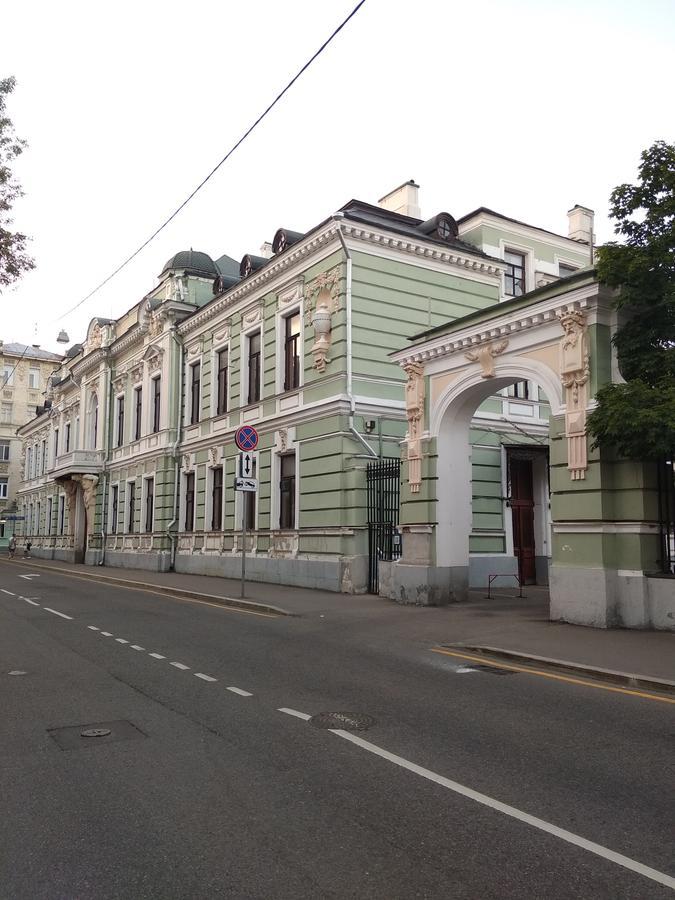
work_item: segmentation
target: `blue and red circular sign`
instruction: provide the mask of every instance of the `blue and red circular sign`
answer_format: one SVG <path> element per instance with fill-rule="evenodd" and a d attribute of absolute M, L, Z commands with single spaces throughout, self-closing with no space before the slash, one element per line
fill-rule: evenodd
<path fill-rule="evenodd" d="M 256 449 L 259 438 L 257 430 L 253 426 L 245 425 L 237 429 L 235 436 L 235 442 L 238 448 L 243 451 L 251 451 Z"/>

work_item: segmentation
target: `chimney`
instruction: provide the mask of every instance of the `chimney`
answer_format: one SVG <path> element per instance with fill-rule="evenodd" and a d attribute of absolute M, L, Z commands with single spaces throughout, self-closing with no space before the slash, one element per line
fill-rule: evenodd
<path fill-rule="evenodd" d="M 260 251 L 260 256 L 266 259 L 271 259 L 274 254 L 273 249 L 272 243 L 267 241 L 262 244 Z"/>
<path fill-rule="evenodd" d="M 590 245 L 594 240 L 593 230 L 594 222 L 594 211 L 588 208 L 576 204 L 567 214 L 569 222 L 568 227 L 568 235 L 570 239 L 586 243 Z"/>
<path fill-rule="evenodd" d="M 421 212 L 418 203 L 419 186 L 411 179 L 388 193 L 377 202 L 379 206 L 390 211 L 417 219 L 421 219 Z"/>

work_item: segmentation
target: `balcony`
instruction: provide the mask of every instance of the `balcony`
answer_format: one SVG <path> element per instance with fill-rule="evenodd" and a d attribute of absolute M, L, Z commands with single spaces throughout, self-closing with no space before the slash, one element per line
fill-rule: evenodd
<path fill-rule="evenodd" d="M 104 451 L 90 450 L 73 450 L 59 455 L 49 468 L 48 473 L 53 480 L 75 474 L 100 474 L 104 468 L 105 455 Z"/>

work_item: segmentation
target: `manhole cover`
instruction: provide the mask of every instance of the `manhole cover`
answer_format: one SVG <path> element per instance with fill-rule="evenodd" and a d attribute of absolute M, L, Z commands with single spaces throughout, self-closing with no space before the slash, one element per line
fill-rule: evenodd
<path fill-rule="evenodd" d="M 124 720 L 113 721 L 84 724 L 76 726 L 48 729 L 47 732 L 62 750 L 81 749 L 115 742 L 140 739 L 148 736 L 131 722 Z"/>
<path fill-rule="evenodd" d="M 358 713 L 348 712 L 323 712 L 312 717 L 308 720 L 315 728 L 351 731 L 363 731 L 367 730 L 375 724 L 375 719 L 367 715 Z"/>
<path fill-rule="evenodd" d="M 27 674 L 27 672 L 20 670 L 13 670 L 8 672 L 8 675 L 13 676 L 22 676 Z"/>

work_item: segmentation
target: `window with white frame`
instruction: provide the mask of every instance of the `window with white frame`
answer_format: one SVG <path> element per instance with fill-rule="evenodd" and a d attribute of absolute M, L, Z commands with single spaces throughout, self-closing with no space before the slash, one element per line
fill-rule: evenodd
<path fill-rule="evenodd" d="M 40 468 L 41 470 L 41 474 L 44 474 L 46 472 L 47 464 L 47 440 L 43 439 L 41 443 L 41 464 Z"/>
<path fill-rule="evenodd" d="M 51 535 L 52 531 L 53 504 L 53 499 L 48 497 L 47 504 L 47 511 L 46 515 L 45 532 L 47 536 Z"/>
<path fill-rule="evenodd" d="M 59 495 L 58 520 L 58 534 L 63 536 L 65 527 L 65 495 Z"/>
<path fill-rule="evenodd" d="M 26 458 L 25 477 L 28 481 L 32 476 L 32 447 L 27 447 Z"/>
<path fill-rule="evenodd" d="M 156 433 L 160 430 L 161 422 L 161 376 L 158 375 L 152 379 L 152 432 Z"/>
<path fill-rule="evenodd" d="M 37 390 L 40 386 L 40 371 L 39 367 L 30 367 L 29 372 L 29 389 Z"/>
<path fill-rule="evenodd" d="M 58 427 L 54 429 L 53 435 L 54 457 L 55 463 L 59 453 L 59 429 Z"/>
<path fill-rule="evenodd" d="M 184 532 L 191 532 L 194 530 L 195 508 L 195 472 L 189 472 L 184 474 Z"/>
<path fill-rule="evenodd" d="M 507 387 L 507 396 L 514 398 L 526 400 L 530 399 L 530 387 L 528 381 L 519 381 Z"/>
<path fill-rule="evenodd" d="M 295 452 L 283 454 L 279 458 L 279 528 L 283 530 L 294 529 L 296 517 L 296 456 Z"/>
<path fill-rule="evenodd" d="M 125 403 L 124 395 L 119 395 L 116 400 L 116 446 L 121 447 L 124 442 Z"/>
<path fill-rule="evenodd" d="M 10 457 L 10 441 L 3 438 L 0 442 L 0 461 L 4 462 L 9 461 Z"/>
<path fill-rule="evenodd" d="M 215 415 L 222 415 L 228 411 L 229 350 L 228 346 L 217 350 L 215 354 L 216 382 L 216 404 Z"/>
<path fill-rule="evenodd" d="M 38 501 L 36 505 L 36 515 L 35 528 L 35 532 L 38 536 L 41 532 L 41 501 Z"/>
<path fill-rule="evenodd" d="M 134 480 L 127 483 L 127 512 L 128 516 L 127 523 L 127 532 L 130 534 L 134 533 L 135 529 L 136 507 L 136 484 Z"/>
<path fill-rule="evenodd" d="M 211 470 L 211 495 L 210 499 L 211 505 L 211 531 L 221 531 L 223 522 L 223 467 L 219 466 Z"/>
<path fill-rule="evenodd" d="M 251 404 L 259 402 L 261 398 L 261 370 L 262 366 L 261 349 L 262 343 L 261 330 L 246 335 L 247 394 L 246 399 L 247 404 Z"/>
<path fill-rule="evenodd" d="M 66 422 L 64 429 L 64 453 L 68 453 L 70 451 L 71 437 L 71 426 L 70 422 Z"/>
<path fill-rule="evenodd" d="M 89 433 L 90 439 L 89 441 L 91 449 L 97 449 L 98 433 L 98 399 L 96 394 L 93 394 L 90 401 L 89 416 Z"/>
<path fill-rule="evenodd" d="M 298 309 L 283 318 L 283 351 L 284 373 L 283 390 L 288 391 L 296 389 L 300 386 L 302 331 L 300 310 Z"/>
<path fill-rule="evenodd" d="M 0 499 L 8 499 L 8 489 L 9 481 L 8 477 L 0 477 Z"/>
<path fill-rule="evenodd" d="M 507 296 L 516 297 L 523 295 L 526 291 L 526 279 L 525 275 L 526 261 L 525 254 L 514 250 L 506 249 L 504 254 L 504 258 L 506 263 L 506 269 L 504 277 L 505 281 L 505 293 Z"/>
<path fill-rule="evenodd" d="M 249 531 L 255 530 L 256 526 L 257 496 L 257 492 L 249 491 L 245 492 L 241 492 L 245 506 L 245 510 L 246 526 Z M 253 479 L 257 478 L 257 460 L 254 459 L 251 467 Z"/>
<path fill-rule="evenodd" d="M 134 389 L 134 434 L 133 438 L 135 441 L 140 439 L 142 434 L 142 385 L 137 385 Z"/>
<path fill-rule="evenodd" d="M 190 424 L 197 424 L 200 420 L 201 382 L 201 362 L 197 361 L 189 366 L 190 404 Z"/>
<path fill-rule="evenodd" d="M 12 386 L 14 382 L 14 366 L 7 364 L 3 368 L 3 386 Z"/>
<path fill-rule="evenodd" d="M 0 421 L 4 424 L 11 424 L 13 416 L 13 404 L 11 403 L 3 402 L 0 412 Z"/>
<path fill-rule="evenodd" d="M 118 516 L 119 492 L 119 485 L 116 484 L 111 485 L 110 506 L 110 524 L 109 529 L 111 534 L 117 534 Z"/>
<path fill-rule="evenodd" d="M 154 516 L 154 485 L 155 487 L 154 477 L 144 478 L 145 503 L 144 504 L 144 532 L 149 533 L 153 532 Z"/>

